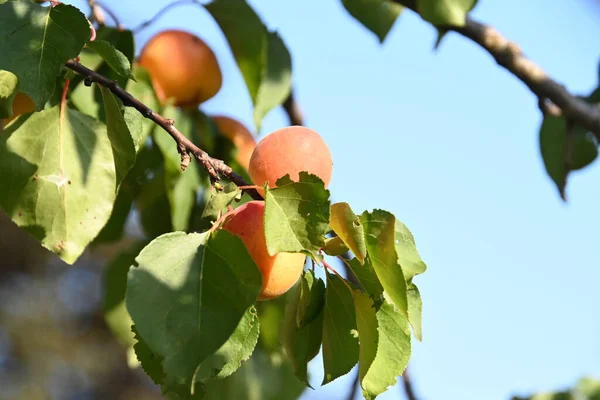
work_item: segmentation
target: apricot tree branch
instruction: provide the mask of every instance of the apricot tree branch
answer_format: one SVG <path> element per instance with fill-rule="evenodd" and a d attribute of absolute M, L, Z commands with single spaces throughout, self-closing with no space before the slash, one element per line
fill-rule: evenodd
<path fill-rule="evenodd" d="M 91 9 L 93 10 L 95 8 L 109 15 L 115 24 L 117 29 L 122 29 L 123 27 L 118 17 L 115 12 L 114 12 L 107 6 L 103 3 L 97 0 L 89 0 L 90 7 L 95 7 Z M 98 23 L 101 25 L 104 25 L 104 21 L 103 19 L 101 23 L 98 19 Z"/>
<path fill-rule="evenodd" d="M 443 27 L 444 30 L 453 31 L 467 38 L 476 43 L 490 54 L 498 64 L 513 74 L 527 86 L 540 100 L 539 104 L 544 104 L 547 99 L 561 110 L 562 115 L 589 130 L 600 140 L 600 108 L 599 108 L 572 94 L 561 84 L 551 78 L 536 64 L 525 56 L 517 44 L 505 38 L 494 28 L 468 18 L 464 27 Z M 417 12 L 416 0 L 391 0 Z"/>
<path fill-rule="evenodd" d="M 282 105 L 284 110 L 289 118 L 290 125 L 297 125 L 299 126 L 304 125 L 302 113 L 298 105 L 295 100 L 293 90 L 292 90 Z"/>
<path fill-rule="evenodd" d="M 172 8 L 177 7 L 184 4 L 193 4 L 202 5 L 202 3 L 197 0 L 179 0 L 168 4 L 162 8 L 152 17 L 148 20 L 142 23 L 136 27 L 132 30 L 135 34 L 139 32 L 152 24 L 159 18 L 167 11 Z"/>
<path fill-rule="evenodd" d="M 190 154 L 194 156 L 207 172 L 212 182 L 219 181 L 220 176 L 224 176 L 234 183 L 238 186 L 250 186 L 247 182 L 230 167 L 221 160 L 213 158 L 207 153 L 195 145 L 176 128 L 172 119 L 165 118 L 151 109 L 119 86 L 117 82 L 109 79 L 102 75 L 86 67 L 74 60 L 69 60 L 64 64 L 70 69 L 78 73 L 84 77 L 84 83 L 89 86 L 94 83 L 107 88 L 121 100 L 125 106 L 133 107 L 137 110 L 145 117 L 153 121 L 167 132 L 176 142 L 178 151 L 182 158 L 182 162 L 181 166 L 184 171 L 190 161 Z M 253 198 L 258 200 L 262 200 L 262 196 L 254 189 L 245 189 L 244 191 Z"/>
<path fill-rule="evenodd" d="M 402 375 L 403 387 L 405 395 L 407 400 L 417 400 L 417 398 L 414 392 L 414 391 L 410 377 L 408 373 L 408 368 L 406 368 Z"/>

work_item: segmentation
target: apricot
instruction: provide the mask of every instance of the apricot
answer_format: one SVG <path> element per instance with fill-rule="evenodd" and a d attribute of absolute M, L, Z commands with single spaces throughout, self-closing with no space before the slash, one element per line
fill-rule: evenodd
<path fill-rule="evenodd" d="M 233 143 L 237 151 L 235 158 L 238 163 L 248 171 L 250 158 L 255 147 L 256 143 L 255 139 L 251 132 L 240 122 L 227 116 L 213 116 L 212 118 L 221 134 Z"/>
<path fill-rule="evenodd" d="M 156 94 L 163 105 L 170 99 L 174 99 L 174 105 L 187 108 L 193 108 L 217 94 L 222 84 L 222 74 L 216 56 L 206 43 L 193 34 L 179 30 L 165 30 L 152 37 L 144 47 L 139 58 L 139 64 L 149 71 Z"/>
<path fill-rule="evenodd" d="M 13 99 L 12 108 L 13 115 L 10 117 L 2 120 L 2 125 L 5 126 L 20 115 L 35 111 L 35 104 L 29 96 L 22 92 L 18 92 Z"/>
<path fill-rule="evenodd" d="M 332 171 L 332 158 L 328 147 L 320 135 L 313 130 L 302 126 L 291 126 L 276 130 L 259 141 L 254 150 L 250 159 L 248 172 L 254 184 L 260 186 L 268 182 L 268 187 L 275 187 L 276 181 L 288 173 L 293 181 L 299 181 L 299 173 L 303 171 L 316 175 L 322 179 L 326 188 L 330 182 Z"/>
<path fill-rule="evenodd" d="M 235 209 L 222 225 L 224 229 L 237 236 L 242 240 L 250 255 L 260 270 L 262 277 L 262 288 L 258 300 L 265 300 L 275 298 L 287 292 L 298 280 L 303 270 L 306 256 L 300 253 L 278 253 L 272 256 L 267 251 L 264 229 L 264 211 L 265 203 L 261 201 L 250 201 Z"/>

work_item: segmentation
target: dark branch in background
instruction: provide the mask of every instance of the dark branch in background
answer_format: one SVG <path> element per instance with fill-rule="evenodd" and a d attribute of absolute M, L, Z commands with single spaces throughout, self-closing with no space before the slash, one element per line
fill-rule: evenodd
<path fill-rule="evenodd" d="M 504 37 L 494 28 L 468 18 L 464 27 L 443 27 L 443 29 L 455 32 L 471 40 L 487 51 L 496 61 L 500 65 L 517 77 L 538 97 L 543 113 L 550 109 L 545 102 L 550 101 L 560 109 L 562 115 L 582 126 L 593 133 L 598 140 L 600 140 L 600 108 L 588 103 L 584 100 L 573 95 L 561 84 L 546 75 L 540 67 L 525 56 L 517 44 Z M 393 0 L 393 1 L 417 12 L 415 0 Z"/>
<path fill-rule="evenodd" d="M 101 7 L 96 4 L 96 0 L 88 0 L 88 4 L 90 8 L 90 14 L 88 18 L 89 21 L 93 23 L 93 22 L 97 22 L 99 26 L 101 26 L 105 25 L 105 22 L 104 13 Z"/>
<path fill-rule="evenodd" d="M 119 19 L 115 13 L 108 7 L 103 3 L 97 0 L 89 0 L 89 5 L 92 11 L 92 15 L 99 25 L 105 25 L 104 16 L 100 13 L 104 12 L 109 15 L 115 24 L 117 29 L 123 29 L 123 25 L 121 24 Z M 98 13 L 103 17 L 101 19 L 96 18 L 96 13 Z"/>
<path fill-rule="evenodd" d="M 351 391 L 348 393 L 347 400 L 353 400 L 355 396 L 359 386 L 359 375 L 360 373 L 358 369 L 357 369 L 355 374 L 355 378 L 353 380 L 351 388 Z"/>
<path fill-rule="evenodd" d="M 414 391 L 411 380 L 410 381 L 410 376 L 408 372 L 408 368 L 407 367 L 402 375 L 402 378 L 404 390 L 404 392 L 407 400 L 417 400 L 417 398 L 414 392 Z"/>
<path fill-rule="evenodd" d="M 144 117 L 148 118 L 164 129 L 175 141 L 182 160 L 181 165 L 183 170 L 189 165 L 190 159 L 190 154 L 194 156 L 207 172 L 212 182 L 220 181 L 220 176 L 224 176 L 239 186 L 251 186 L 246 181 L 221 160 L 210 157 L 207 153 L 195 145 L 180 132 L 174 125 L 174 120 L 163 117 L 135 98 L 129 93 L 123 89 L 115 82 L 73 60 L 69 60 L 65 65 L 85 78 L 84 83 L 89 86 L 94 82 L 99 85 L 107 88 L 121 100 L 125 106 L 133 107 L 141 113 Z M 262 200 L 262 196 L 254 189 L 244 189 L 244 191 L 254 199 Z"/>
<path fill-rule="evenodd" d="M 284 110 L 289 118 L 290 125 L 304 125 L 303 120 L 303 116 L 301 111 L 298 105 L 295 101 L 293 91 L 289 91 L 291 92 L 282 105 Z"/>
<path fill-rule="evenodd" d="M 142 23 L 136 27 L 131 30 L 135 33 L 138 33 L 147 27 L 152 24 L 167 11 L 172 8 L 176 7 L 183 4 L 196 4 L 201 6 L 203 5 L 200 1 L 196 0 L 179 0 L 168 4 L 161 9 L 150 19 Z"/>

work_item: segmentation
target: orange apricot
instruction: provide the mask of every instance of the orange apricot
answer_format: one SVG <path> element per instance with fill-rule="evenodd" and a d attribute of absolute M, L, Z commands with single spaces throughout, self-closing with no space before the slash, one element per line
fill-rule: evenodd
<path fill-rule="evenodd" d="M 306 256 L 300 253 L 278 253 L 272 256 L 267 251 L 264 229 L 264 211 L 265 203 L 261 201 L 251 201 L 235 209 L 222 225 L 224 229 L 237 236 L 242 240 L 250 255 L 260 270 L 262 277 L 262 288 L 258 300 L 265 300 L 275 298 L 287 292 L 298 280 L 303 270 Z"/>
<path fill-rule="evenodd" d="M 327 188 L 330 181 L 332 172 L 332 158 L 328 147 L 320 135 L 313 130 L 302 126 L 290 126 L 275 131 L 263 138 L 256 146 L 250 159 L 249 174 L 254 184 L 260 186 L 268 182 L 269 187 L 274 187 L 278 179 L 288 174 L 293 181 L 298 181 L 300 172 L 304 171 L 319 176 Z"/>
<path fill-rule="evenodd" d="M 160 101 L 164 104 L 170 99 L 174 99 L 174 105 L 189 108 L 193 108 L 217 94 L 222 84 L 222 74 L 215 54 L 206 43 L 193 34 L 179 30 L 167 30 L 159 33 L 150 39 L 141 52 L 139 60 L 139 64 L 149 72 L 156 93 Z"/>
<path fill-rule="evenodd" d="M 235 158 L 238 163 L 244 168 L 248 170 L 251 156 L 256 144 L 256 140 L 252 134 L 241 122 L 226 116 L 213 116 L 212 118 L 221 134 L 232 142 L 237 151 Z"/>
<path fill-rule="evenodd" d="M 5 126 L 20 115 L 31 112 L 35 111 L 35 104 L 29 96 L 22 92 L 18 92 L 13 99 L 12 108 L 13 115 L 10 117 L 2 120 L 2 125 Z"/>

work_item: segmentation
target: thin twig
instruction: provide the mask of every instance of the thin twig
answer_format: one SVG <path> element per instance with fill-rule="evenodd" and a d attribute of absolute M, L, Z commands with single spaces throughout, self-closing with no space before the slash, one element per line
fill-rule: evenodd
<path fill-rule="evenodd" d="M 600 141 L 600 109 L 573 95 L 561 84 L 549 77 L 540 67 L 525 56 L 517 44 L 505 38 L 494 28 L 467 17 L 464 27 L 449 26 L 440 27 L 445 30 L 453 31 L 471 40 L 487 51 L 496 61 L 500 65 L 518 78 L 543 102 L 548 100 L 559 107 L 565 117 L 572 120 L 592 132 Z M 394 0 L 393 1 L 417 12 L 417 0 Z"/>
<path fill-rule="evenodd" d="M 295 100 L 293 91 L 291 91 L 289 95 L 286 99 L 282 105 L 284 110 L 289 118 L 290 125 L 295 125 L 300 126 L 304 125 L 303 116 L 301 111 L 298 105 Z"/>
<path fill-rule="evenodd" d="M 357 369 L 355 374 L 355 378 L 354 379 L 347 397 L 347 400 L 353 400 L 355 396 L 359 386 L 359 370 Z"/>
<path fill-rule="evenodd" d="M 197 0 L 178 0 L 166 5 L 156 13 L 153 17 L 137 26 L 132 30 L 134 33 L 138 33 L 155 22 L 159 18 L 167 11 L 172 8 L 177 7 L 184 4 L 194 4 L 203 5 Z"/>
<path fill-rule="evenodd" d="M 123 29 L 123 25 L 121 24 L 120 20 L 116 14 L 115 12 L 114 12 L 102 2 L 97 0 L 93 0 L 96 6 L 101 8 L 105 13 L 109 15 L 115 24 L 118 30 L 119 29 Z"/>
<path fill-rule="evenodd" d="M 407 367 L 402 375 L 403 386 L 406 397 L 407 400 L 417 400 L 417 398 L 414 391 L 410 377 L 408 373 L 408 369 Z"/>
<path fill-rule="evenodd" d="M 88 0 L 88 4 L 90 8 L 90 16 L 87 18 L 92 22 L 97 22 L 99 26 L 101 26 L 105 25 L 105 20 L 104 13 L 101 7 L 97 5 L 96 0 Z"/>
<path fill-rule="evenodd" d="M 222 161 L 211 157 L 204 151 L 195 145 L 176 128 L 172 119 L 165 118 L 148 107 L 119 86 L 117 82 L 109 79 L 74 60 L 71 60 L 65 63 L 66 66 L 84 77 L 84 83 L 89 86 L 94 83 L 107 88 L 121 100 L 125 106 L 133 107 L 137 110 L 145 117 L 153 121 L 162 128 L 175 140 L 178 150 L 182 157 L 182 169 L 186 168 L 186 159 L 189 163 L 189 155 L 192 154 L 209 174 L 211 181 L 215 182 L 219 180 L 220 176 L 224 176 L 239 186 L 250 186 L 247 182 L 230 167 Z M 253 198 L 258 200 L 262 200 L 262 196 L 254 189 L 249 189 L 244 191 Z"/>

